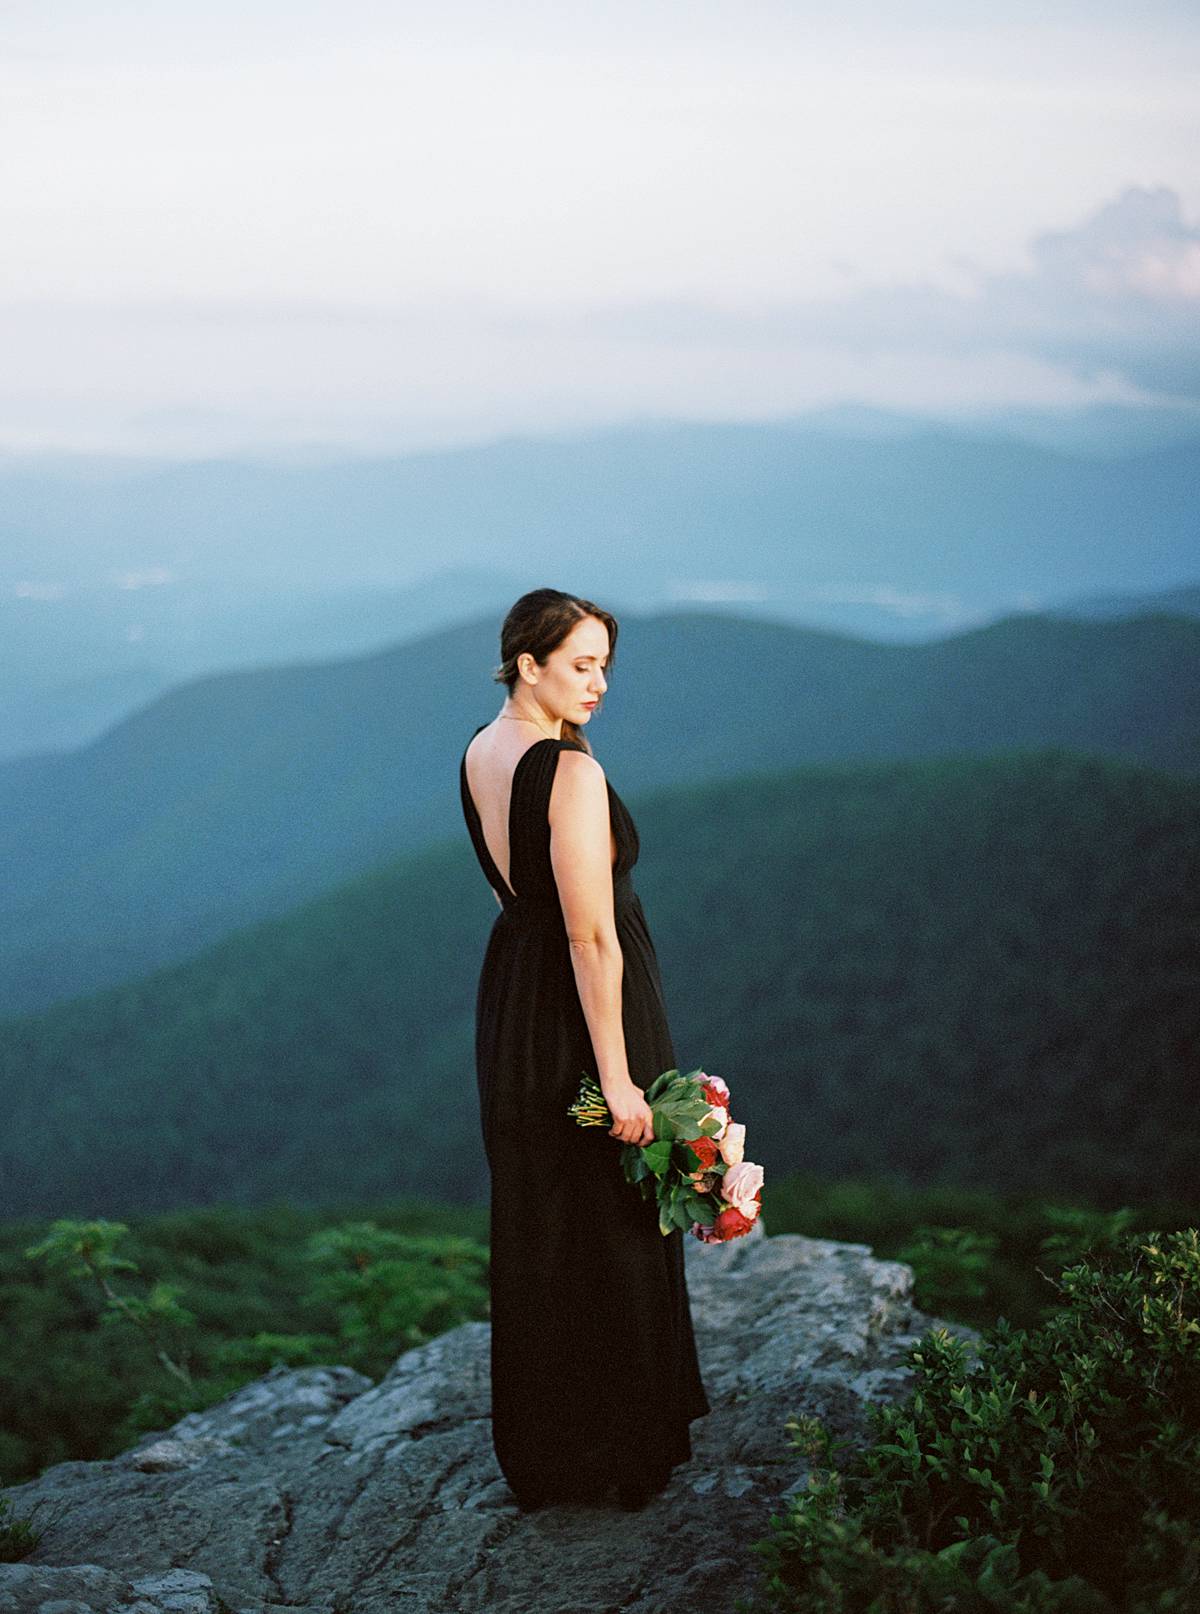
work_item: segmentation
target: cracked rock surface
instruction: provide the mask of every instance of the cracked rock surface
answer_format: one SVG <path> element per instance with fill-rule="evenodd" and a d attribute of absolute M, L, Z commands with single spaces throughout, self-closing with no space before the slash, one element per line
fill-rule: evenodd
<path fill-rule="evenodd" d="M 802 1411 L 822 1417 L 836 1434 L 862 1438 L 865 1403 L 896 1398 L 908 1388 L 905 1351 L 936 1320 L 913 1310 L 911 1267 L 871 1257 L 870 1246 L 764 1233 L 718 1247 L 686 1239 L 688 1281 L 703 1376 L 713 1411 L 691 1425 L 694 1455 L 642 1512 L 575 1504 L 520 1514 L 492 1452 L 489 1415 L 489 1324 L 467 1323 L 400 1357 L 377 1384 L 344 1366 L 275 1369 L 204 1412 L 187 1416 L 110 1461 L 61 1463 L 5 1496 L 46 1532 L 30 1558 L 0 1568 L 0 1614 L 473 1614 L 673 1614 L 690 1607 L 725 1614 L 758 1583 L 757 1561 L 747 1548 L 807 1473 L 783 1426 Z M 970 1340 L 971 1329 L 945 1324 Z"/>

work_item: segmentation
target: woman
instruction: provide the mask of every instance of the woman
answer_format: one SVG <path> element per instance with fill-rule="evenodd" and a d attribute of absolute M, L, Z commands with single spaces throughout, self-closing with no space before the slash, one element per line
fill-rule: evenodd
<path fill-rule="evenodd" d="M 643 1087 L 675 1063 L 656 955 L 630 874 L 640 848 L 634 823 L 583 736 L 605 692 L 618 630 L 614 617 L 591 602 L 553 589 L 537 589 L 518 600 L 503 623 L 498 680 L 509 692 L 495 721 L 474 731 L 460 765 L 462 805 L 475 851 L 501 907 L 487 944 L 477 993 L 475 1050 L 483 1137 L 491 1174 L 491 1366 L 493 1443 L 502 1472 L 523 1508 L 567 1500 L 600 1501 L 614 1484 L 622 1505 L 638 1508 L 667 1484 L 672 1468 L 691 1457 L 689 1422 L 710 1410 L 698 1366 L 687 1293 L 681 1230 L 662 1236 L 656 1206 L 623 1176 L 621 1144 L 647 1144 L 654 1134 Z M 612 1128 L 579 1126 L 568 1113 L 585 1070 L 597 1076 L 614 1121 Z"/>

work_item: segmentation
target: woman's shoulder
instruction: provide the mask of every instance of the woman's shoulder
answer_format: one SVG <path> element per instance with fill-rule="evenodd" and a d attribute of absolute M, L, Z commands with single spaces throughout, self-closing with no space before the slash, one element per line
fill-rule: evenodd
<path fill-rule="evenodd" d="M 462 755 L 464 760 L 468 755 L 480 750 L 480 739 L 485 730 L 489 730 L 494 726 L 490 724 L 480 724 L 473 732 L 466 743 Z"/>
<path fill-rule="evenodd" d="M 556 804 L 567 798 L 573 801 L 585 802 L 606 794 L 608 785 L 604 769 L 595 756 L 572 741 L 559 741 L 553 754 L 555 762 L 551 799 Z"/>
<path fill-rule="evenodd" d="M 603 767 L 595 755 L 588 751 L 577 741 L 563 737 L 558 743 L 558 765 L 560 770 L 564 769 L 569 773 L 574 772 L 582 775 L 605 776 Z"/>

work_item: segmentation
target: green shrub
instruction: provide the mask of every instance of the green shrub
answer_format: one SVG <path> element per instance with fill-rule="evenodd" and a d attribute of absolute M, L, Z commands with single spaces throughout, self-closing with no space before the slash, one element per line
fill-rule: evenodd
<path fill-rule="evenodd" d="M 181 1210 L 139 1222 L 57 1220 L 47 1229 L 33 1222 L 0 1224 L 0 1485 L 31 1479 L 52 1462 L 113 1457 L 146 1432 L 168 1428 L 186 1413 L 205 1410 L 276 1366 L 347 1364 L 376 1379 L 405 1351 L 460 1323 L 488 1315 L 486 1212 L 401 1200 L 346 1218 L 342 1209 L 275 1207 Z"/>
<path fill-rule="evenodd" d="M 400 1350 L 418 1346 L 462 1322 L 483 1318 L 488 1313 L 488 1247 L 468 1237 L 453 1235 L 411 1235 L 380 1228 L 368 1219 L 321 1230 L 309 1237 L 305 1254 L 314 1272 L 309 1294 L 314 1305 L 331 1306 L 339 1323 L 338 1360 L 374 1377 L 386 1371 Z"/>
<path fill-rule="evenodd" d="M 1003 1318 L 973 1350 L 943 1329 L 930 1330 L 908 1353 L 914 1384 L 905 1403 L 871 1406 L 872 1444 L 843 1453 L 814 1418 L 794 1420 L 787 1429 L 812 1466 L 807 1483 L 754 1547 L 766 1563 L 765 1604 L 809 1614 L 917 1614 L 987 1610 L 989 1614 L 1179 1614 L 1200 1608 L 1200 1236 L 1195 1228 L 1120 1237 L 1110 1227 L 1085 1258 L 1049 1280 L 1060 1293 L 1060 1308 L 1034 1331 L 1016 1330 Z"/>
<path fill-rule="evenodd" d="M 922 1310 L 955 1316 L 964 1314 L 974 1302 L 982 1301 L 987 1295 L 990 1269 L 999 1241 L 996 1236 L 961 1227 L 948 1227 L 922 1224 L 916 1227 L 907 1242 L 901 1246 L 895 1258 L 913 1267 L 914 1293 L 920 1296 Z"/>

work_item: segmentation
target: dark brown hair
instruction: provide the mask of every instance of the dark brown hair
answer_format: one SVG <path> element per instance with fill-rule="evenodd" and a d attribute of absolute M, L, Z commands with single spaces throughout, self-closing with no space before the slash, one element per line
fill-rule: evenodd
<path fill-rule="evenodd" d="M 501 665 L 493 672 L 494 681 L 504 683 L 511 697 L 519 678 L 517 658 L 528 651 L 540 666 L 544 666 L 550 655 L 563 641 L 580 620 L 590 616 L 604 624 L 609 634 L 609 668 L 615 658 L 618 625 L 615 617 L 592 601 L 551 588 L 539 588 L 522 595 L 509 610 L 501 629 Z M 589 754 L 593 754 L 583 728 L 563 718 L 562 737 L 578 742 Z M 602 709 L 602 695 L 595 711 Z"/>

